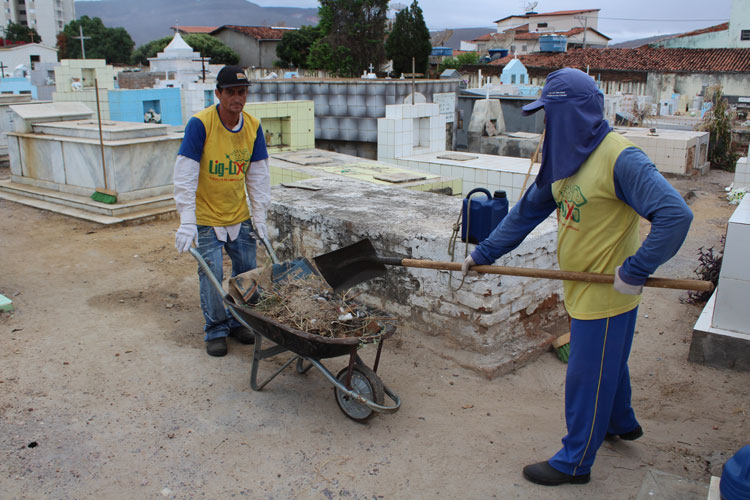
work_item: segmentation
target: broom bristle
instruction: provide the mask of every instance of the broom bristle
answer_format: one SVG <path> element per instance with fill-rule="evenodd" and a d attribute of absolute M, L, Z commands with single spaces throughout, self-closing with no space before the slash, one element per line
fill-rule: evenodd
<path fill-rule="evenodd" d="M 568 343 L 563 345 L 558 348 L 555 349 L 559 360 L 565 363 L 567 363 L 569 358 L 570 352 L 570 344 Z"/>
<path fill-rule="evenodd" d="M 91 199 L 98 202 L 108 204 L 113 204 L 117 202 L 117 198 L 116 195 L 96 190 L 91 196 Z"/>
<path fill-rule="evenodd" d="M 552 346 L 554 349 L 558 357 L 562 362 L 567 363 L 570 353 L 570 333 L 567 333 L 557 338 L 552 342 Z"/>

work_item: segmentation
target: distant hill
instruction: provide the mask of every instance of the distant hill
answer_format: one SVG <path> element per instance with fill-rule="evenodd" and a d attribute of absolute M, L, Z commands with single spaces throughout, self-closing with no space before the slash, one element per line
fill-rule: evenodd
<path fill-rule="evenodd" d="M 656 42 L 663 39 L 671 37 L 677 34 L 671 34 L 669 35 L 660 35 L 644 38 L 627 41 L 608 45 L 609 48 L 636 48 Z"/>
<path fill-rule="evenodd" d="M 263 7 L 245 0 L 103 0 L 99 1 L 75 1 L 76 16 L 100 17 L 106 27 L 124 27 L 138 46 L 173 33 L 169 27 L 179 24 L 185 26 L 220 26 L 229 24 L 252 26 L 279 26 L 298 27 L 304 25 L 316 25 L 318 21 L 316 8 Z"/>
<path fill-rule="evenodd" d="M 479 27 L 475 28 L 455 28 L 452 35 L 442 46 L 460 50 L 460 42 L 463 40 L 468 41 L 488 33 L 493 33 L 497 31 L 495 27 Z M 433 36 L 445 30 L 440 30 L 438 31 L 432 31 L 431 34 Z"/>

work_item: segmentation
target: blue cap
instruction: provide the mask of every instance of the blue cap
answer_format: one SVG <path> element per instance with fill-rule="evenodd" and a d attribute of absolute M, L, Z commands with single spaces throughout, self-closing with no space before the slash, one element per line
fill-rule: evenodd
<path fill-rule="evenodd" d="M 575 98 L 587 96 L 600 92 L 593 78 L 578 69 L 570 68 L 563 68 L 548 74 L 540 99 L 522 107 L 522 114 L 526 116 L 533 114 L 546 105 Z"/>
<path fill-rule="evenodd" d="M 720 494 L 722 499 L 727 500 L 740 500 L 750 498 L 750 445 L 745 445 L 732 457 L 728 460 L 724 466 L 720 482 Z"/>

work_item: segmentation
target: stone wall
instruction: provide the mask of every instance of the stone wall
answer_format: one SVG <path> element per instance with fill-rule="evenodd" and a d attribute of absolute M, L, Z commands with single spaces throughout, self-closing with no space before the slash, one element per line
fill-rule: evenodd
<path fill-rule="evenodd" d="M 157 80 L 162 80 L 166 79 L 166 74 L 162 72 L 153 72 L 139 71 L 135 72 L 131 71 L 120 71 L 117 77 L 119 89 L 136 89 L 151 88 L 155 86 Z"/>
<path fill-rule="evenodd" d="M 492 275 L 474 275 L 467 278 L 461 287 L 461 273 L 391 266 L 385 275 L 357 287 L 358 299 L 398 316 L 400 335 L 418 335 L 426 346 L 466 367 L 476 370 L 491 377 L 511 370 L 549 348 L 550 333 L 563 334 L 554 328 L 565 314 L 561 305 L 562 285 L 559 281 Z M 364 183 L 342 178 L 312 178 L 295 183 L 296 188 L 272 187 L 272 205 L 269 215 L 271 238 L 282 261 L 301 256 L 311 258 L 369 237 L 380 256 L 445 261 L 463 261 L 464 244 L 458 243 L 455 249 L 455 259 L 451 259 L 449 248 L 453 224 L 459 214 L 461 199 Z M 556 226 L 553 219 L 548 219 L 533 231 L 517 249 L 500 259 L 498 265 L 548 269 L 556 267 Z"/>

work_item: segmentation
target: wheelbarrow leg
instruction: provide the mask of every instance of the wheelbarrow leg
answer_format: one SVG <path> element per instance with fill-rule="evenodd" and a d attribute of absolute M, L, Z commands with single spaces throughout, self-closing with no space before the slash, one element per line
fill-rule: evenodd
<path fill-rule="evenodd" d="M 314 366 L 311 362 L 308 366 L 304 366 L 305 359 L 302 357 L 297 356 L 297 361 L 296 370 L 298 374 L 304 374 Z"/>
<path fill-rule="evenodd" d="M 286 368 L 299 358 L 296 355 L 287 361 L 278 369 L 261 383 L 257 383 L 257 377 L 260 361 L 269 357 L 288 351 L 288 349 L 278 345 L 266 349 L 262 349 L 262 335 L 256 335 L 251 373 L 251 378 L 250 382 L 251 388 L 255 391 L 260 391 L 272 380 Z"/>

